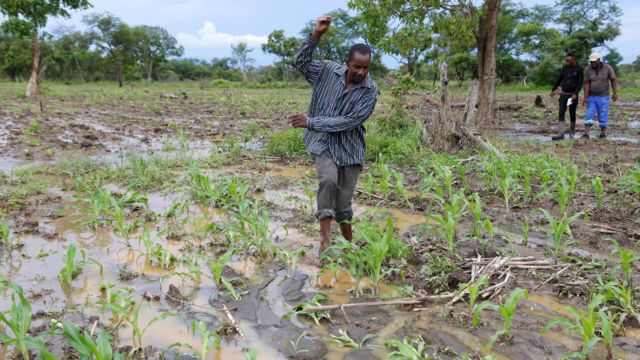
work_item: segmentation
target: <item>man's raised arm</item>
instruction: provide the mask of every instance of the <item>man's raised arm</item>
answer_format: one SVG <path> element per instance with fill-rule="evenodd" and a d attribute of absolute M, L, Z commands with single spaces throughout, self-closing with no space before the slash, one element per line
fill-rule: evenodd
<path fill-rule="evenodd" d="M 313 60 L 313 56 L 317 43 L 322 35 L 329 29 L 332 18 L 330 16 L 322 16 L 317 20 L 315 29 L 304 41 L 297 53 L 295 59 L 296 68 L 303 74 L 309 83 L 313 86 L 324 64 L 322 62 Z"/>

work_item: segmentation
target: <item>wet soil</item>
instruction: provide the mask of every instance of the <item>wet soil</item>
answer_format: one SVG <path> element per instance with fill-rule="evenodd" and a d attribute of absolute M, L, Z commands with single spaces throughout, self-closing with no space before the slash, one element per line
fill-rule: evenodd
<path fill-rule="evenodd" d="M 0 245 L 1 271 L 6 278 L 23 286 L 34 310 L 33 333 L 49 328 L 52 319 L 70 321 L 84 329 L 113 329 L 118 321 L 96 309 L 101 284 L 110 283 L 133 288 L 133 299 L 143 304 L 140 316 L 141 325 L 168 310 L 181 314 L 154 323 L 143 338 L 143 348 L 149 358 L 159 358 L 161 351 L 169 358 L 179 358 L 183 348 L 168 349 L 171 344 L 184 343 L 199 349 L 200 339 L 191 333 L 191 323 L 198 319 L 222 336 L 222 348 L 212 352 L 210 359 L 242 359 L 249 348 L 259 349 L 259 359 L 384 359 L 389 355 L 385 340 L 423 337 L 430 355 L 451 360 L 464 354 L 494 354 L 497 359 L 552 359 L 579 348 L 580 340 L 557 329 L 541 336 L 539 331 L 549 319 L 568 314 L 564 306 L 585 307 L 601 263 L 610 263 L 612 246 L 605 238 L 612 235 L 626 247 L 638 240 L 637 208 L 608 203 L 597 210 L 590 194 L 579 195 L 572 206 L 587 212 L 591 218 L 572 227 L 577 242 L 566 250 L 583 264 L 532 292 L 514 318 L 512 339 L 496 343 L 491 353 L 484 346 L 502 323 L 497 312 L 484 311 L 482 327 L 475 329 L 468 323 L 466 306 L 460 303 L 451 307 L 430 303 L 414 307 L 352 308 L 346 315 L 336 310 L 318 324 L 301 315 L 286 316 L 293 306 L 318 294 L 326 295 L 329 303 L 364 302 L 380 298 L 352 291 L 357 285 L 347 274 L 323 271 L 316 257 L 318 246 L 312 207 L 305 194 L 304 184 L 314 188 L 314 171 L 308 159 L 283 160 L 262 158 L 251 145 L 233 163 L 217 167 L 211 173 L 249 179 L 255 186 L 252 196 L 268 204 L 275 246 L 284 249 L 307 249 L 293 274 L 274 258 L 266 261 L 247 254 L 236 254 L 223 273 L 243 296 L 236 302 L 204 276 L 197 282 L 175 275 L 185 270 L 183 266 L 163 270 L 138 255 L 145 250 L 139 242 L 121 237 L 109 228 L 90 229 L 81 222 L 87 218 L 68 186 L 74 180 L 67 176 L 37 175 L 27 181 L 14 175 L 19 166 L 52 163 L 63 157 L 118 162 L 130 154 L 176 154 L 187 148 L 196 156 L 204 157 L 221 142 L 233 138 L 236 144 L 261 144 L 265 138 L 245 139 L 246 126 L 253 122 L 266 132 L 283 129 L 282 120 L 287 112 L 304 111 L 305 91 L 259 94 L 272 100 L 250 107 L 235 97 L 255 97 L 259 93 L 193 87 L 187 99 L 159 99 L 160 89 L 149 89 L 141 94 L 132 89 L 112 90 L 114 94 L 97 96 L 88 91 L 49 96 L 43 113 L 27 100 L 2 95 L 13 104 L 0 110 L 0 165 L 3 199 L 11 199 L 10 191 L 29 182 L 43 183 L 42 190 L 29 193 L 15 206 L 2 208 L 22 246 L 12 251 Z M 585 172 L 612 174 L 620 168 L 639 162 L 640 140 L 634 116 L 640 113 L 640 103 L 624 98 L 612 111 L 610 138 L 605 141 L 576 139 L 547 144 L 555 120 L 553 102 L 546 108 L 528 108 L 529 98 L 501 94 L 498 101 L 503 104 L 521 103 L 526 111 L 503 110 L 490 135 L 518 145 L 509 148 L 515 154 L 547 153 L 571 158 Z M 360 194 L 355 200 L 356 217 L 370 217 L 382 223 L 387 216 L 393 217 L 397 235 L 413 249 L 403 275 L 393 275 L 383 281 L 381 295 L 398 295 L 392 286 L 410 285 L 417 294 L 451 291 L 469 280 L 469 269 L 456 268 L 439 278 L 426 276 L 421 268 L 435 266 L 438 257 L 448 256 L 440 241 L 427 229 L 428 216 L 418 204 L 412 209 L 394 202 L 377 201 Z M 526 209 L 513 208 L 507 213 L 498 199 L 490 197 L 486 207 L 497 229 L 496 240 L 486 254 L 509 254 L 547 258 L 550 242 L 539 228 L 545 220 Z M 187 254 L 193 247 L 212 257 L 221 252 L 204 245 L 201 237 L 195 235 L 196 221 L 181 236 L 170 238 L 160 231 L 167 225 L 160 217 L 180 196 L 178 191 L 148 192 L 149 204 L 139 216 L 150 227 L 152 237 L 174 254 Z M 73 243 L 86 250 L 87 257 L 98 260 L 104 268 L 88 265 L 70 286 L 62 284 L 57 277 L 65 250 Z M 640 330 L 632 325 L 615 338 L 615 358 L 640 359 Z M 514 287 L 534 288 L 554 273 L 547 270 L 518 270 L 514 281 L 493 301 L 500 301 Z M 48 349 L 62 358 L 75 358 L 73 351 L 60 336 L 47 339 Z M 131 350 L 132 328 L 121 324 L 113 334 L 121 350 Z M 329 340 L 343 330 L 357 343 L 374 334 L 360 349 L 350 349 Z M 478 242 L 462 241 L 458 246 L 461 257 L 475 257 L 479 250 Z M 192 217 L 207 216 L 215 222 L 225 217 L 223 211 L 193 208 Z M 402 169 L 414 194 L 418 192 L 415 169 Z M 225 304 L 246 338 L 242 339 L 220 308 Z M 533 228 L 524 245 L 520 225 L 527 215 Z M 604 359 L 607 351 L 599 344 L 589 358 Z M 0 296 L 0 310 L 11 306 L 7 292 Z M 481 180 L 470 175 L 470 186 L 482 190 Z M 13 351 L 2 347 L 0 357 L 17 357 Z M 37 132 L 28 129 L 35 121 L 42 127 Z M 583 265 L 595 262 L 593 270 Z"/>

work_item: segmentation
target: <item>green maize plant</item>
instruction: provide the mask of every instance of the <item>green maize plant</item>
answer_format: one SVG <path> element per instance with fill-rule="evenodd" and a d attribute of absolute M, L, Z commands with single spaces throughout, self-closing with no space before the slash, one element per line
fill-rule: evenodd
<path fill-rule="evenodd" d="M 525 216 L 523 225 L 522 230 L 522 234 L 523 244 L 524 246 L 528 246 L 528 239 L 530 227 L 529 226 L 529 218 L 526 216 Z"/>
<path fill-rule="evenodd" d="M 173 268 L 177 265 L 178 259 L 174 254 L 167 250 L 159 243 L 155 243 L 151 238 L 150 233 L 146 227 L 144 227 L 142 232 L 140 238 L 146 250 L 139 256 L 144 256 L 150 265 L 159 267 L 163 269 L 169 269 Z"/>
<path fill-rule="evenodd" d="M 245 360 L 257 360 L 258 350 L 254 348 L 251 348 L 245 355 Z"/>
<path fill-rule="evenodd" d="M 305 255 L 304 249 L 299 249 L 295 251 L 290 251 L 283 249 L 277 249 L 277 254 L 278 258 L 286 265 L 290 272 L 290 276 L 293 278 L 295 275 L 295 271 L 300 257 Z"/>
<path fill-rule="evenodd" d="M 613 345 L 614 325 L 617 314 L 612 315 L 604 310 L 606 309 L 601 309 L 598 313 L 600 320 L 600 330 L 602 337 L 602 339 L 607 349 L 607 360 L 614 360 Z"/>
<path fill-rule="evenodd" d="M 601 180 L 599 176 L 596 176 L 592 181 L 592 183 L 594 191 L 596 203 L 596 209 L 599 209 L 601 205 L 604 191 L 603 185 Z"/>
<path fill-rule="evenodd" d="M 95 341 L 90 334 L 83 333 L 78 326 L 69 322 L 55 322 L 54 329 L 57 329 L 56 333 L 60 333 L 67 338 L 68 343 L 72 348 L 76 350 L 82 359 L 99 360 L 117 360 L 125 358 L 124 354 L 117 352 L 113 352 L 110 343 L 110 337 L 106 331 L 99 331 Z"/>
<path fill-rule="evenodd" d="M 300 315 L 308 317 L 314 320 L 315 324 L 319 327 L 321 319 L 331 319 L 330 313 L 326 311 L 310 312 L 306 312 L 305 309 L 312 307 L 317 307 L 322 305 L 321 302 L 327 301 L 327 297 L 321 294 L 316 294 L 310 299 L 304 302 L 300 303 L 293 307 L 294 308 L 285 315 L 286 318 L 290 318 L 294 315 Z"/>
<path fill-rule="evenodd" d="M 510 210 L 510 203 L 512 198 L 518 191 L 518 181 L 517 174 L 514 168 L 508 167 L 505 164 L 505 167 L 499 174 L 496 185 L 498 189 L 502 195 L 505 206 L 506 211 L 509 212 Z"/>
<path fill-rule="evenodd" d="M 4 218 L 0 218 L 0 236 L 2 241 L 6 248 L 10 250 L 14 248 L 15 244 L 12 239 L 11 234 L 10 228 L 8 220 Z"/>
<path fill-rule="evenodd" d="M 308 182 L 302 182 L 302 188 L 306 198 L 306 207 L 308 208 L 311 215 L 314 215 L 315 201 L 315 191 L 311 188 L 308 186 Z"/>
<path fill-rule="evenodd" d="M 518 303 L 522 298 L 527 299 L 528 297 L 528 293 L 527 289 L 517 288 L 513 290 L 505 301 L 503 305 L 495 305 L 489 301 L 485 301 L 476 306 L 473 317 L 473 323 L 474 327 L 477 327 L 479 323 L 479 314 L 485 309 L 489 309 L 498 310 L 504 319 L 503 328 L 495 333 L 489 340 L 487 344 L 487 349 L 491 349 L 496 340 L 501 336 L 502 336 L 508 339 L 511 337 L 511 327 L 513 318 Z"/>
<path fill-rule="evenodd" d="M 235 248 L 231 247 L 220 257 L 216 260 L 209 260 L 207 263 L 209 268 L 212 275 L 212 279 L 217 286 L 222 284 L 227 290 L 230 296 L 234 301 L 238 301 L 241 299 L 241 295 L 236 291 L 231 281 L 222 275 L 222 271 L 235 252 Z"/>
<path fill-rule="evenodd" d="M 388 359 L 393 360 L 429 360 L 432 358 L 426 353 L 427 347 L 423 338 L 419 337 L 416 339 L 410 339 L 406 336 L 402 341 L 398 340 L 389 340 L 385 341 L 385 346 L 392 350 L 388 355 Z"/>
<path fill-rule="evenodd" d="M 617 281 L 601 284 L 601 290 L 607 303 L 612 303 L 611 308 L 618 311 L 623 314 L 621 320 L 624 320 L 628 316 L 634 317 L 639 321 L 638 311 L 634 305 L 634 298 L 633 289 L 622 284 L 617 283 Z"/>
<path fill-rule="evenodd" d="M 461 283 L 461 290 L 465 287 L 469 295 L 469 301 L 467 302 L 468 310 L 468 318 L 470 322 L 472 320 L 474 311 L 478 297 L 482 288 L 487 286 L 489 280 L 486 276 L 482 276 L 474 282 L 476 283 L 470 283 L 465 285 Z"/>
<path fill-rule="evenodd" d="M 84 266 L 91 264 L 96 264 L 100 269 L 101 274 L 104 267 L 97 261 L 87 257 L 84 249 L 80 250 L 81 260 L 76 261 L 77 248 L 76 248 L 75 244 L 71 244 L 63 256 L 63 266 L 58 275 L 63 284 L 69 286 L 73 280 L 81 273 Z"/>
<path fill-rule="evenodd" d="M 633 270 L 636 265 L 640 259 L 640 254 L 634 253 L 634 249 L 627 250 L 619 246 L 618 242 L 612 238 L 610 239 L 613 244 L 615 248 L 610 252 L 617 255 L 620 261 L 619 268 L 622 269 L 626 283 L 629 288 L 633 288 Z M 637 250 L 637 243 L 636 248 Z"/>
<path fill-rule="evenodd" d="M 338 329 L 338 335 L 330 334 L 331 338 L 330 341 L 342 347 L 357 349 L 361 349 L 365 347 L 365 343 L 376 337 L 376 334 L 368 334 L 363 337 L 360 342 L 357 342 L 348 335 L 347 331 L 343 329 Z"/>
<path fill-rule="evenodd" d="M 454 180 L 453 173 L 449 166 L 436 166 L 435 171 L 438 179 L 442 186 L 437 186 L 435 190 L 438 197 L 444 200 L 451 200 L 454 194 L 453 189 L 453 184 Z"/>
<path fill-rule="evenodd" d="M 448 249 L 452 252 L 455 251 L 457 239 L 457 228 L 466 210 L 466 198 L 462 192 L 456 192 L 450 199 L 450 201 L 444 204 L 443 214 L 435 214 L 431 215 L 431 219 L 435 221 L 440 233 L 444 238 L 447 244 Z"/>
<path fill-rule="evenodd" d="M 557 190 L 553 193 L 555 201 L 556 201 L 560 209 L 561 214 L 565 214 L 567 208 L 570 204 L 572 200 L 572 195 L 570 185 L 566 178 L 561 177 L 556 185 L 555 190 Z"/>
<path fill-rule="evenodd" d="M 81 223 L 95 229 L 108 222 L 103 216 L 106 210 L 108 210 L 110 205 L 111 195 L 109 191 L 102 188 L 87 188 L 84 194 L 85 198 L 78 196 L 78 200 L 87 204 L 89 211 L 85 214 L 89 217 Z"/>
<path fill-rule="evenodd" d="M 468 205 L 472 215 L 473 215 L 472 223 L 472 227 L 470 235 L 473 238 L 480 238 L 480 228 L 484 225 L 482 219 L 483 212 L 482 209 L 482 202 L 477 192 L 472 193 L 472 201 L 469 201 Z"/>
<path fill-rule="evenodd" d="M 392 170 L 392 173 L 395 180 L 393 183 L 393 190 L 395 195 L 398 200 L 400 200 L 409 207 L 412 208 L 413 206 L 411 202 L 409 201 L 409 197 L 408 192 L 404 186 L 404 177 L 402 173 L 398 171 Z"/>
<path fill-rule="evenodd" d="M 0 312 L 0 324 L 3 324 L 7 329 L 11 330 L 12 336 L 3 331 L 0 331 L 0 343 L 6 346 L 12 346 L 21 353 L 23 359 L 30 359 L 29 349 L 40 349 L 40 355 L 46 359 L 51 359 L 44 349 L 44 344 L 41 339 L 31 337 L 28 333 L 31 325 L 32 317 L 32 309 L 29 301 L 25 296 L 22 288 L 16 284 L 10 284 L 12 290 L 11 299 L 11 307 L 9 310 Z"/>
<path fill-rule="evenodd" d="M 125 307 L 123 307 L 118 304 L 112 303 L 108 304 L 107 306 L 113 313 L 117 315 L 127 324 L 132 327 L 132 339 L 134 347 L 142 348 L 143 344 L 142 340 L 147 330 L 155 323 L 173 316 L 177 316 L 177 313 L 173 312 L 164 312 L 161 314 L 152 318 L 143 327 L 140 321 L 140 312 L 142 307 L 142 303 L 137 304 L 134 302 Z"/>
<path fill-rule="evenodd" d="M 116 288 L 116 284 L 112 283 L 100 285 L 99 289 L 100 293 L 95 304 L 99 306 L 103 315 L 111 304 L 115 304 L 120 307 L 126 309 L 131 307 L 135 303 L 134 296 L 135 289 L 131 287 L 121 288 Z"/>
<path fill-rule="evenodd" d="M 391 218 L 387 218 L 387 227 L 386 231 L 381 230 L 377 224 L 370 222 L 363 221 L 356 224 L 354 233 L 358 234 L 359 240 L 364 243 L 360 246 L 357 241 L 350 242 L 341 237 L 332 247 L 338 258 L 344 265 L 346 270 L 352 277 L 358 281 L 364 277 L 368 277 L 374 287 L 374 293 L 379 292 L 379 282 L 383 276 L 382 266 L 385 260 L 389 257 L 399 257 L 406 256 L 406 248 L 400 240 L 395 239 L 393 232 L 393 222 Z"/>
<path fill-rule="evenodd" d="M 585 360 L 589 354 L 592 347 L 598 343 L 601 339 L 596 335 L 598 316 L 596 309 L 604 302 L 604 295 L 598 295 L 593 297 L 588 306 L 586 312 L 580 311 L 573 307 L 566 307 L 567 311 L 573 315 L 573 319 L 570 319 L 562 317 L 552 320 L 545 325 L 542 331 L 543 334 L 547 332 L 553 327 L 557 325 L 561 325 L 568 329 L 570 333 L 577 332 L 582 342 L 582 349 L 578 352 L 572 352 L 563 356 L 565 358 L 574 357 L 578 357 Z"/>
<path fill-rule="evenodd" d="M 215 349 L 220 349 L 220 337 L 217 332 L 209 330 L 206 324 L 202 321 L 199 320 L 192 323 L 191 330 L 193 336 L 199 336 L 201 345 L 201 349 L 197 350 L 189 344 L 177 343 L 170 346 L 173 347 L 184 347 L 188 349 L 202 360 L 207 359 L 210 353 Z"/>
<path fill-rule="evenodd" d="M 616 182 L 616 185 L 621 188 L 622 192 L 632 194 L 636 196 L 640 197 L 640 165 L 636 165 L 635 168 L 631 169 L 621 178 Z"/>
<path fill-rule="evenodd" d="M 493 244 L 495 235 L 495 232 L 493 224 L 489 218 L 485 218 L 484 223 L 484 227 L 487 235 L 486 239 L 481 238 L 480 243 L 480 249 L 483 254 L 486 254 L 489 245 Z"/>
<path fill-rule="evenodd" d="M 567 217 L 565 213 L 560 220 L 556 220 L 547 210 L 541 208 L 541 210 L 549 223 L 549 229 L 545 228 L 544 230 L 552 243 L 552 251 L 556 265 L 560 254 L 569 243 L 563 239 L 565 234 L 569 237 L 570 241 L 572 240 L 572 235 L 570 225 L 581 216 L 584 214 L 581 212 L 577 213 L 570 217 Z"/>
<path fill-rule="evenodd" d="M 527 164 L 523 164 L 520 168 L 519 176 L 523 179 L 523 191 L 522 198 L 525 205 L 531 201 L 532 195 L 532 184 L 531 182 L 533 169 Z"/>

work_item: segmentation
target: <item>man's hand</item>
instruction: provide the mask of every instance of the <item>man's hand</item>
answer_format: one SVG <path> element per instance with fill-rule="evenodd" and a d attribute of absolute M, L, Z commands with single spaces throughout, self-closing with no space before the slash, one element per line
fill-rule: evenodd
<path fill-rule="evenodd" d="M 297 115 L 292 115 L 288 117 L 288 119 L 291 124 L 294 128 L 307 128 L 308 126 L 307 116 L 300 114 L 295 114 Z"/>
<path fill-rule="evenodd" d="M 585 107 L 588 105 L 588 101 L 587 97 L 585 97 L 582 102 L 582 106 Z"/>
<path fill-rule="evenodd" d="M 615 102 L 618 100 L 618 94 L 616 93 L 615 92 L 612 96 L 612 101 Z"/>
<path fill-rule="evenodd" d="M 332 16 L 328 16 L 324 15 L 317 19 L 316 26 L 313 33 L 312 32 L 312 37 L 317 40 L 329 29 L 332 20 Z"/>
<path fill-rule="evenodd" d="M 554 89 L 556 90 L 552 90 L 550 94 L 550 97 L 555 97 L 553 96 L 557 95 L 559 89 Z"/>
<path fill-rule="evenodd" d="M 571 97 L 572 101 L 576 101 L 578 97 L 578 95 L 574 93 Z"/>

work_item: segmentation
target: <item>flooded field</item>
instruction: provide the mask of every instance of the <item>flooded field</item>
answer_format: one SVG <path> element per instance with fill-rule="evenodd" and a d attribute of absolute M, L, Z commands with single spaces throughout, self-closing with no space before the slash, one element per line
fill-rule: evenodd
<path fill-rule="evenodd" d="M 551 141 L 558 107 L 553 99 L 543 108 L 533 107 L 534 92 L 499 93 L 499 121 L 485 133 L 507 157 L 481 153 L 435 154 L 427 150 L 402 148 L 408 137 L 401 132 L 381 132 L 393 109 L 385 90 L 372 122 L 367 135 L 382 155 L 370 154 L 356 190 L 354 244 L 342 240 L 335 225 L 333 249 L 327 258 L 318 259 L 318 224 L 314 217 L 316 177 L 311 159 L 299 151 L 300 134 L 287 131 L 286 115 L 306 111 L 308 89 L 210 89 L 197 84 L 137 86 L 123 89 L 94 85 L 51 85 L 41 104 L 17 96 L 23 84 L 0 84 L 0 294 L 0 359 L 43 358 L 77 359 L 92 353 L 97 358 L 176 359 L 556 359 L 568 354 L 589 359 L 640 359 L 640 294 L 639 290 L 640 190 L 640 101 L 629 94 L 612 107 L 609 139 Z M 405 98 L 408 117 L 419 126 L 425 115 L 419 95 Z M 188 99 L 164 99 L 163 92 L 187 92 Z"/>

